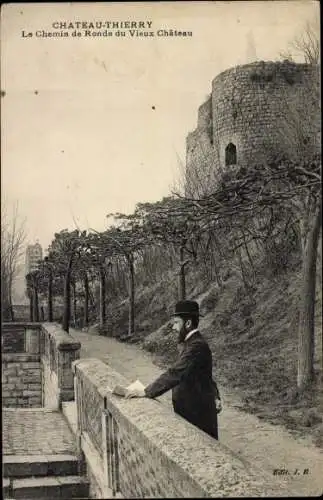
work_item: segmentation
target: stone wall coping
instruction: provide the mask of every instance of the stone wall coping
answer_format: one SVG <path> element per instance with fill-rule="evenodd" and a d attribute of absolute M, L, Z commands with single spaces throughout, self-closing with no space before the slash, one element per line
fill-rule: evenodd
<path fill-rule="evenodd" d="M 21 353 L 2 353 L 2 361 L 5 362 L 39 362 L 40 360 L 40 354 L 32 354 L 23 352 Z"/>
<path fill-rule="evenodd" d="M 2 327 L 9 328 L 9 329 L 12 328 L 13 329 L 18 327 L 28 329 L 34 329 L 36 330 L 41 328 L 42 324 L 43 323 L 37 322 L 2 322 Z"/>
<path fill-rule="evenodd" d="M 2 323 L 2 327 L 9 328 L 13 329 L 18 327 L 28 329 L 38 330 L 42 330 L 54 339 L 57 349 L 62 351 L 69 350 L 77 350 L 81 348 L 80 342 L 75 340 L 72 336 L 63 330 L 61 326 L 57 323 L 52 323 L 44 322 L 46 323 L 34 322 L 6 322 Z"/>
<path fill-rule="evenodd" d="M 257 476 L 248 466 L 223 445 L 212 438 L 174 413 L 170 412 L 168 408 L 157 400 L 142 398 L 129 400 L 111 394 L 109 390 L 117 384 L 129 384 L 126 379 L 100 360 L 91 358 L 78 360 L 73 363 L 73 370 L 77 377 L 78 371 L 91 382 L 105 399 L 107 410 L 111 412 L 120 425 L 127 425 L 140 434 L 142 440 L 146 440 L 160 451 L 169 461 L 172 467 L 181 471 L 196 490 L 201 492 L 201 496 L 215 497 L 224 496 L 267 496 L 278 492 L 269 483 L 265 484 L 265 478 Z"/>
<path fill-rule="evenodd" d="M 73 338 L 71 335 L 64 331 L 60 325 L 55 323 L 41 323 L 41 329 L 51 337 L 54 341 L 57 349 L 61 351 L 70 351 L 79 350 L 81 347 L 81 343 Z"/>
<path fill-rule="evenodd" d="M 215 77 L 212 81 L 212 89 L 217 82 L 227 75 L 242 72 L 240 71 L 274 68 L 272 67 L 281 68 L 292 69 L 298 71 L 310 72 L 315 70 L 315 65 L 310 64 L 306 63 L 300 63 L 292 61 L 255 61 L 254 62 L 235 66 L 228 68 L 217 75 Z"/>

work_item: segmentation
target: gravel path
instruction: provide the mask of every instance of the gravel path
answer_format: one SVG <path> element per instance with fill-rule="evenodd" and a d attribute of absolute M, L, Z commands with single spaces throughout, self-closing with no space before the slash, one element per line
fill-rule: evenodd
<path fill-rule="evenodd" d="M 267 475 L 272 481 L 288 483 L 288 493 L 293 496 L 312 496 L 321 495 L 323 491 L 323 453 L 311 443 L 310 439 L 296 437 L 281 426 L 266 423 L 254 416 L 238 409 L 239 404 L 234 395 L 219 386 L 223 404 L 223 410 L 219 416 L 219 436 L 220 442 L 230 449 L 242 460 L 249 463 L 255 471 Z M 149 383 L 162 372 L 154 363 L 153 355 L 143 350 L 138 346 L 121 343 L 114 339 L 77 331 L 70 328 L 70 334 L 82 343 L 81 357 L 98 358 L 107 363 L 113 368 L 131 381 L 138 379 L 145 384 Z M 171 405 L 170 393 L 166 393 L 159 400 L 167 405 Z M 288 474 L 279 475 L 273 474 L 276 469 L 287 471 Z"/>

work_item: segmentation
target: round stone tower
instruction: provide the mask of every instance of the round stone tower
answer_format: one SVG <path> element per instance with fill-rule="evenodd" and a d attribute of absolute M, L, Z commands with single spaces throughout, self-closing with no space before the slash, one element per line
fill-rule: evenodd
<path fill-rule="evenodd" d="M 234 165 L 244 165 L 262 163 L 274 155 L 284 155 L 295 157 L 320 149 L 320 113 L 319 72 L 316 66 L 286 62 L 257 62 L 229 69 L 218 75 L 212 82 L 212 93 L 206 101 L 199 107 L 197 128 L 187 136 L 187 148 L 186 169 L 188 193 L 207 192 L 213 187 L 219 171 Z"/>

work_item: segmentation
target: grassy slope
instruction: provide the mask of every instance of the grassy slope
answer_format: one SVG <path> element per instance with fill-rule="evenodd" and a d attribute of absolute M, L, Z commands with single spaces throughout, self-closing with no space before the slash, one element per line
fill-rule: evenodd
<path fill-rule="evenodd" d="M 297 303 L 299 294 L 300 278 L 299 272 L 290 270 L 274 278 L 266 279 L 259 279 L 252 297 L 247 295 L 240 283 L 232 274 L 220 291 L 215 285 L 204 289 L 196 275 L 191 276 L 191 284 L 188 291 L 188 297 L 197 299 L 200 303 L 203 316 L 200 326 L 211 347 L 216 365 L 216 378 L 222 386 L 232 389 L 241 398 L 244 409 L 274 423 L 284 424 L 289 428 L 304 434 L 312 435 L 317 445 L 323 446 L 322 429 L 323 400 L 322 393 L 322 353 L 321 286 L 318 287 L 316 315 L 316 346 L 315 365 L 317 380 L 313 390 L 300 397 L 296 394 L 297 348 Z M 136 335 L 130 341 L 141 343 L 146 350 L 156 353 L 159 365 L 166 366 L 174 360 L 177 353 L 175 340 L 167 325 L 171 308 L 176 299 L 176 282 L 173 276 L 164 276 L 162 281 L 151 286 L 137 290 L 136 299 Z M 109 329 L 117 338 L 122 338 L 127 330 L 127 300 L 120 304 L 111 304 L 110 308 L 114 317 Z"/>

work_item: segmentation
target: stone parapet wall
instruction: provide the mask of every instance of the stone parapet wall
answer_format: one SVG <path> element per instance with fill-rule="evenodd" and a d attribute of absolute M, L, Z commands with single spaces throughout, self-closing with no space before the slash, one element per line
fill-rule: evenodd
<path fill-rule="evenodd" d="M 72 370 L 72 362 L 79 358 L 80 352 L 80 343 L 76 341 L 58 325 L 53 323 L 4 323 L 2 327 L 2 366 L 5 383 L 3 387 L 4 398 L 3 402 L 4 406 L 18 407 L 25 406 L 42 406 L 52 409 L 59 409 L 63 401 L 70 401 L 74 399 L 74 382 Z M 26 382 L 26 387 L 23 379 L 29 380 L 33 374 L 38 382 Z"/>
<path fill-rule="evenodd" d="M 20 304 L 22 305 L 13 305 L 13 309 L 14 319 L 15 322 L 29 322 L 30 320 L 30 305 L 24 304 Z"/>
<path fill-rule="evenodd" d="M 74 383 L 72 369 L 72 364 L 80 355 L 80 343 L 62 329 L 60 325 L 53 323 L 45 323 L 41 326 L 39 345 L 42 363 L 43 389 L 43 406 L 53 409 L 60 408 L 63 401 L 70 401 L 74 399 Z"/>
<path fill-rule="evenodd" d="M 1 333 L 2 353 L 22 353 L 26 352 L 26 348 L 25 344 L 26 338 L 26 329 L 34 329 L 38 330 L 40 327 L 40 323 L 26 323 L 13 322 L 9 323 L 2 323 Z"/>
<path fill-rule="evenodd" d="M 128 381 L 101 361 L 96 359 L 83 359 L 74 363 L 79 442 L 90 470 L 89 479 L 93 483 L 91 491 L 103 494 L 103 499 L 118 496 L 129 498 L 178 498 L 240 496 L 275 496 L 278 492 L 273 485 L 261 477 L 255 475 L 250 468 L 231 452 L 209 436 L 174 413 L 160 402 L 144 398 L 129 400 L 112 395 L 109 391 L 116 384 L 126 385 Z M 84 411 L 88 404 L 84 400 L 86 396 L 82 391 L 82 380 L 102 397 L 104 409 L 101 409 L 101 402 L 97 404 L 96 411 L 99 416 L 101 410 L 101 423 L 102 447 L 100 452 L 92 441 L 85 425 Z"/>
<path fill-rule="evenodd" d="M 91 499 L 100 499 L 105 498 L 105 496 L 100 486 L 100 484 L 97 480 L 98 470 L 94 470 L 92 465 L 89 459 L 87 457 L 86 464 L 86 474 L 89 481 L 90 488 L 89 489 L 89 495 Z"/>
<path fill-rule="evenodd" d="M 40 407 L 42 403 L 42 383 L 40 360 L 40 355 L 23 353 L 25 354 L 2 354 L 2 407 Z"/>

